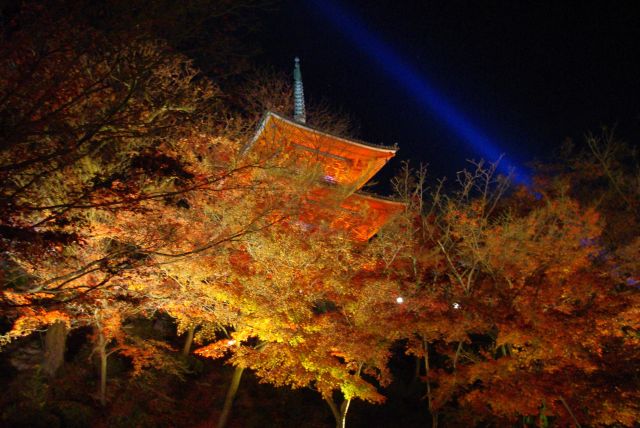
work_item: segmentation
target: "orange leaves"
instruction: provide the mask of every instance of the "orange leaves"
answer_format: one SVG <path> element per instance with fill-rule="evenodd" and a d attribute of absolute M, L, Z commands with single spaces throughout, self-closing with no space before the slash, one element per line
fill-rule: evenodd
<path fill-rule="evenodd" d="M 121 329 L 122 325 L 122 315 L 117 308 L 110 308 L 105 310 L 100 310 L 100 313 L 96 316 L 97 325 L 102 335 L 109 340 L 116 338 L 122 335 Z"/>
<path fill-rule="evenodd" d="M 18 330 L 28 330 L 29 328 L 33 329 L 37 327 L 46 326 L 54 323 L 58 321 L 63 321 L 67 327 L 70 327 L 70 318 L 68 314 L 58 311 L 47 311 L 40 309 L 33 310 L 28 310 L 26 314 L 19 317 L 14 324 L 14 328 Z"/>
<path fill-rule="evenodd" d="M 132 376 L 140 376 L 145 368 L 153 368 L 173 372 L 177 367 L 175 361 L 169 356 L 164 354 L 167 351 L 174 351 L 174 349 L 166 343 L 148 339 L 144 340 L 130 338 L 127 342 L 119 344 L 118 348 L 118 353 L 129 358 L 133 366 Z"/>
<path fill-rule="evenodd" d="M 330 349 L 330 355 L 336 357 L 343 358 L 341 359 L 346 359 L 348 355 L 341 350 L 337 348 L 334 347 Z"/>
<path fill-rule="evenodd" d="M 220 159 L 236 151 L 238 142 L 223 138 L 214 139 L 202 131 L 212 129 L 208 113 L 218 91 L 208 79 L 194 77 L 199 74 L 189 59 L 168 48 L 166 43 L 131 33 L 105 36 L 80 16 L 68 16 L 47 8 L 32 16 L 26 8 L 16 8 L 14 31 L 0 42 L 10 57 L 0 61 L 0 78 L 7 90 L 7 134 L 12 138 L 0 157 L 5 170 L 0 191 L 4 202 L 11 193 L 12 203 L 2 205 L 3 217 L 0 226 L 32 231 L 31 235 L 22 237 L 23 244 L 4 248 L 15 263 L 28 274 L 34 290 L 53 290 L 50 298 L 62 301 L 94 289 L 110 286 L 111 277 L 154 263 L 151 253 L 185 253 L 224 235 L 225 228 L 209 227 L 210 233 L 197 237 L 204 228 L 202 205 L 197 208 L 200 217 L 186 215 L 195 193 L 210 202 L 223 192 L 220 186 L 213 189 L 219 178 L 233 171 L 232 162 L 221 163 Z M 134 291 L 140 293 L 143 281 L 137 281 Z M 206 144 L 215 140 L 215 150 Z M 146 272 L 140 276 L 150 282 Z"/>
<path fill-rule="evenodd" d="M 225 355 L 229 351 L 231 346 L 237 345 L 236 340 L 232 339 L 226 339 L 222 340 L 219 340 L 203 347 L 199 348 L 193 352 L 196 354 L 206 358 L 216 359 Z"/>
<path fill-rule="evenodd" d="M 488 228 L 483 234 L 485 246 L 481 251 L 491 268 L 503 274 L 512 286 L 520 286 L 536 272 L 543 271 L 550 280 L 557 281 L 567 278 L 590 263 L 590 258 L 597 250 L 594 243 L 600 232 L 597 214 L 591 210 L 581 211 L 576 202 L 566 199 L 549 201 L 543 208 L 533 210 L 523 218 L 506 218 L 493 227 Z"/>
<path fill-rule="evenodd" d="M 3 291 L 3 298 L 7 299 L 8 302 L 13 305 L 25 306 L 32 302 L 33 296 L 31 296 L 19 293 L 15 293 L 10 291 Z"/>
<path fill-rule="evenodd" d="M 388 314 L 379 312 L 383 308 L 395 308 L 394 300 L 397 294 L 397 286 L 390 282 L 380 283 L 377 272 L 370 270 L 364 275 L 371 277 L 368 281 L 356 278 L 362 266 L 373 260 L 360 254 L 360 248 L 338 236 L 323 233 L 299 234 L 277 226 L 248 240 L 245 249 L 232 252 L 230 258 L 233 268 L 228 277 L 234 279 L 232 284 L 212 283 L 213 288 L 218 289 L 228 303 L 238 309 L 239 314 L 234 326 L 233 338 L 241 342 L 243 346 L 230 346 L 226 340 L 216 341 L 195 352 L 200 355 L 212 358 L 222 357 L 228 350 L 232 352 L 231 362 L 235 365 L 253 369 L 261 380 L 277 385 L 287 385 L 294 388 L 312 385 L 324 396 L 330 397 L 333 391 L 340 390 L 347 397 L 379 402 L 383 399 L 373 385 L 359 376 L 363 365 L 367 373 L 382 384 L 389 383 L 390 375 L 385 367 L 389 356 L 387 349 L 393 339 L 385 338 L 392 329 L 381 330 L 380 325 Z M 251 349 L 249 343 L 257 343 L 257 349 Z M 252 274 L 247 274 L 247 264 Z"/>
<path fill-rule="evenodd" d="M 499 331 L 498 336 L 495 342 L 496 346 L 501 346 L 507 344 L 511 345 L 522 346 L 526 344 L 532 337 L 526 334 L 522 329 L 517 326 L 514 326 L 515 328 L 507 326 L 499 326 L 498 329 Z"/>
<path fill-rule="evenodd" d="M 598 413 L 608 406 L 600 397 L 617 397 L 622 403 L 620 413 L 629 412 L 635 386 L 626 378 L 635 376 L 628 367 L 638 365 L 637 314 L 636 289 L 621 284 L 633 284 L 635 261 L 631 254 L 637 245 L 631 240 L 626 247 L 618 247 L 619 257 L 603 248 L 602 229 L 604 224 L 599 212 L 567 196 L 566 189 L 557 196 L 536 197 L 523 189 L 507 197 L 488 178 L 486 188 L 477 177 L 465 174 L 461 183 L 466 186 L 457 195 L 435 195 L 431 213 L 414 233 L 423 233 L 417 255 L 408 255 L 413 265 L 394 264 L 393 280 L 403 279 L 403 287 L 414 290 L 415 296 L 407 295 L 403 306 L 414 316 L 408 328 L 419 334 L 409 342 L 407 352 L 424 357 L 427 349 L 435 349 L 438 358 L 430 357 L 433 366 L 425 380 L 430 382 L 430 404 L 436 409 L 454 400 L 459 406 L 455 412 L 467 410 L 475 419 L 462 425 L 471 426 L 483 417 L 507 425 L 523 415 L 553 415 L 559 425 L 575 423 L 558 397 L 569 403 L 580 423 L 596 421 Z M 432 254 L 434 247 L 440 259 L 422 260 L 419 255 Z"/>
<path fill-rule="evenodd" d="M 6 344 L 15 338 L 27 336 L 31 334 L 36 330 L 45 328 L 50 325 L 60 321 L 64 323 L 68 329 L 71 325 L 71 319 L 68 314 L 57 310 L 49 311 L 42 309 L 35 309 L 27 308 L 19 318 L 15 320 L 11 329 L 8 333 L 0 336 L 0 346 Z"/>

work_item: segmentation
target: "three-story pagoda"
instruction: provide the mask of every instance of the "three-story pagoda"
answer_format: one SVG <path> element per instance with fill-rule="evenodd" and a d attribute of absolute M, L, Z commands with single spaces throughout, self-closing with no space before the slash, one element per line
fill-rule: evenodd
<path fill-rule="evenodd" d="M 361 188 L 395 155 L 397 148 L 378 146 L 329 134 L 306 125 L 306 118 L 302 83 L 299 62 L 296 57 L 294 73 L 294 117 L 290 119 L 270 111 L 265 114 L 255 135 L 245 150 L 268 156 L 274 156 L 274 146 L 281 162 L 302 170 L 315 171 L 318 180 L 321 184 L 310 189 L 304 206 L 299 215 L 299 223 L 311 227 L 320 223 L 328 224 L 330 228 L 347 230 L 355 240 L 365 241 L 372 237 L 386 222 L 406 208 L 404 203 L 361 192 Z"/>

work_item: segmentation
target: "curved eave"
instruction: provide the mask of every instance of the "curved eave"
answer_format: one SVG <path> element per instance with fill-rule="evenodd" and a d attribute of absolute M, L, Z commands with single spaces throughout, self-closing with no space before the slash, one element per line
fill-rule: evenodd
<path fill-rule="evenodd" d="M 287 118 L 268 110 L 264 115 L 256 132 L 250 142 L 243 148 L 242 153 L 247 152 L 260 138 L 263 133 L 266 126 L 270 119 L 283 123 L 298 130 L 309 137 L 314 138 L 324 138 L 342 143 L 348 146 L 358 147 L 377 154 L 379 156 L 389 158 L 394 156 L 398 149 L 397 147 L 388 147 L 365 142 L 358 140 L 345 138 L 330 134 Z"/>
<path fill-rule="evenodd" d="M 330 134 L 301 123 L 295 121 L 282 116 L 276 113 L 268 111 L 265 116 L 271 116 L 279 120 L 304 131 L 315 135 L 329 138 L 343 142 L 347 144 L 357 146 L 379 152 L 384 153 L 388 153 L 393 155 L 397 152 L 398 148 L 394 147 L 389 147 L 370 143 L 354 139 L 350 139 Z"/>
<path fill-rule="evenodd" d="M 395 207 L 405 209 L 409 205 L 405 202 L 389 197 L 382 196 L 360 191 L 356 191 L 358 192 L 353 193 L 352 197 L 356 197 L 365 200 L 374 201 L 383 205 Z"/>
<path fill-rule="evenodd" d="M 405 211 L 407 204 L 403 202 L 391 200 L 373 195 L 358 193 L 353 193 L 343 201 L 341 205 L 347 212 L 352 211 L 356 220 L 351 222 L 351 232 L 356 240 L 365 241 L 369 239 L 377 233 L 379 229 L 394 217 Z M 364 218 L 360 218 L 353 210 L 362 209 L 364 204 L 365 208 L 365 214 Z M 347 213 L 345 217 L 351 217 Z"/>

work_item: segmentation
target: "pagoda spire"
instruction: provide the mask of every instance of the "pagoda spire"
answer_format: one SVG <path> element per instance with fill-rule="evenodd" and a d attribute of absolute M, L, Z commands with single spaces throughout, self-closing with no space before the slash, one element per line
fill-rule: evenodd
<path fill-rule="evenodd" d="M 293 119 L 297 122 L 302 123 L 306 123 L 306 118 L 303 87 L 301 72 L 300 67 L 300 61 L 298 57 L 295 57 L 294 76 L 294 112 Z"/>

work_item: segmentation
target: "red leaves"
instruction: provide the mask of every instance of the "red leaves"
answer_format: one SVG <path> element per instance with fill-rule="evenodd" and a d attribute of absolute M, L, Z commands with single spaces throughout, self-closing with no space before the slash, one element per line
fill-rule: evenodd
<path fill-rule="evenodd" d="M 253 266 L 253 260 L 250 254 L 244 249 L 237 250 L 232 250 L 230 254 L 228 259 L 230 264 L 234 269 L 238 273 L 244 275 L 250 275 L 255 272 Z"/>

